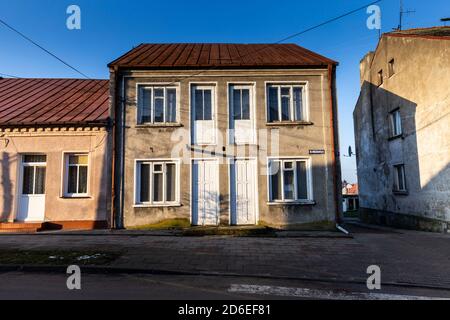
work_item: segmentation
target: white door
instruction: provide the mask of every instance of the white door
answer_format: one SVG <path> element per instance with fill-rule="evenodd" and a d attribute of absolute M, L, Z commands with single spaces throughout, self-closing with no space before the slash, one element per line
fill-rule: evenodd
<path fill-rule="evenodd" d="M 236 160 L 230 164 L 230 171 L 231 203 L 231 224 L 236 225 L 252 225 L 256 224 L 257 200 L 256 184 L 257 180 L 255 160 L 242 159 L 244 160 Z"/>
<path fill-rule="evenodd" d="M 229 98 L 230 130 L 230 138 L 232 143 L 241 144 L 255 144 L 255 127 L 253 107 L 253 86 L 247 85 L 232 85 L 230 88 Z"/>
<path fill-rule="evenodd" d="M 214 96 L 215 94 L 213 86 L 200 86 L 196 85 L 192 86 L 191 97 L 191 137 L 193 144 L 201 145 L 214 144 L 215 142 L 215 113 Z"/>
<path fill-rule="evenodd" d="M 192 225 L 218 225 L 219 221 L 219 183 L 218 164 L 216 160 L 194 160 L 192 166 Z"/>
<path fill-rule="evenodd" d="M 18 210 L 16 220 L 21 221 L 43 221 L 45 216 L 45 191 L 46 169 L 46 155 L 23 155 L 21 163 L 21 174 L 20 172 L 21 181 L 19 188 Z"/>

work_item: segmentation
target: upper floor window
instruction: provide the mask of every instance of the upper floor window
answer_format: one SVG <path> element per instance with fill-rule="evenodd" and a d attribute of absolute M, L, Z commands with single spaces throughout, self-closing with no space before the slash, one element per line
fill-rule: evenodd
<path fill-rule="evenodd" d="M 395 60 L 393 59 L 391 59 L 388 64 L 389 77 L 393 76 L 395 73 Z"/>
<path fill-rule="evenodd" d="M 155 123 L 175 123 L 177 119 L 176 111 L 177 107 L 177 88 L 172 86 L 149 86 L 139 86 L 138 99 L 138 124 Z"/>
<path fill-rule="evenodd" d="M 394 165 L 394 186 L 393 190 L 397 192 L 407 192 L 406 183 L 405 168 L 404 164 Z"/>
<path fill-rule="evenodd" d="M 390 125 L 390 136 L 392 137 L 396 137 L 401 135 L 402 133 L 402 126 L 400 110 L 398 109 L 393 111 L 389 113 Z"/>
<path fill-rule="evenodd" d="M 381 86 L 383 83 L 383 70 L 380 70 L 377 75 L 378 86 Z"/>
<path fill-rule="evenodd" d="M 310 167 L 307 159 L 270 159 L 268 164 L 269 168 L 269 202 L 299 202 L 307 200 L 311 200 L 310 175 Z"/>
<path fill-rule="evenodd" d="M 88 193 L 88 154 L 65 154 L 65 162 L 66 166 L 65 171 L 65 190 L 64 192 L 65 196 L 86 196 Z"/>
<path fill-rule="evenodd" d="M 287 84 L 271 84 L 267 86 L 267 106 L 268 122 L 289 121 L 306 121 L 306 100 L 305 85 Z"/>

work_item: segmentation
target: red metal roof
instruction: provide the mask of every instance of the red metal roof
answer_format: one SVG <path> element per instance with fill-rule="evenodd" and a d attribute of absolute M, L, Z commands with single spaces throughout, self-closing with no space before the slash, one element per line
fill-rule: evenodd
<path fill-rule="evenodd" d="M 326 66 L 330 64 L 337 64 L 337 62 L 306 49 L 295 44 L 222 44 L 179 43 L 177 44 L 142 44 L 110 63 L 108 67 L 149 68 L 193 68 L 216 67 L 232 68 L 241 67 L 285 67 Z"/>
<path fill-rule="evenodd" d="M 109 118 L 109 80 L 59 79 L 11 79 L 0 79 L 0 126 L 25 125 L 54 125 L 98 123 L 106 124 Z"/>

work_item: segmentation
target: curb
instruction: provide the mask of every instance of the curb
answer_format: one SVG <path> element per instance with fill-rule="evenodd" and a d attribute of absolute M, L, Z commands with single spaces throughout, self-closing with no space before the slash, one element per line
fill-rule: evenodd
<path fill-rule="evenodd" d="M 348 283 L 357 284 L 366 284 L 366 279 L 350 278 L 352 279 L 341 279 L 330 277 L 306 277 L 280 276 L 268 274 L 243 274 L 223 272 L 197 271 L 170 270 L 164 269 L 146 269 L 119 267 L 91 266 L 80 266 L 81 271 L 88 274 L 134 274 L 157 275 L 190 276 L 228 277 L 245 278 L 275 279 L 284 280 L 304 281 L 309 282 L 326 282 L 348 284 Z M 67 266 L 35 265 L 0 265 L 0 273 L 7 272 L 29 272 L 44 273 L 62 273 L 66 274 Z M 426 284 L 397 282 L 381 282 L 381 285 L 394 287 L 413 288 L 443 290 L 450 291 L 450 287 Z"/>

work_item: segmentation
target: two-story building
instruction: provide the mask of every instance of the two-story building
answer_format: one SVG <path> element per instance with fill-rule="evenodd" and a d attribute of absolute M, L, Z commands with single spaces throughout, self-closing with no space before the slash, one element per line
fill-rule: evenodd
<path fill-rule="evenodd" d="M 113 187 L 114 215 L 117 227 L 149 224 L 176 218 L 186 219 L 193 225 L 250 225 L 263 224 L 281 226 L 314 223 L 333 225 L 340 218 L 340 168 L 338 157 L 337 112 L 335 78 L 336 62 L 293 44 L 141 44 L 109 64 L 112 114 L 115 123 L 114 144 L 114 180 Z"/>

